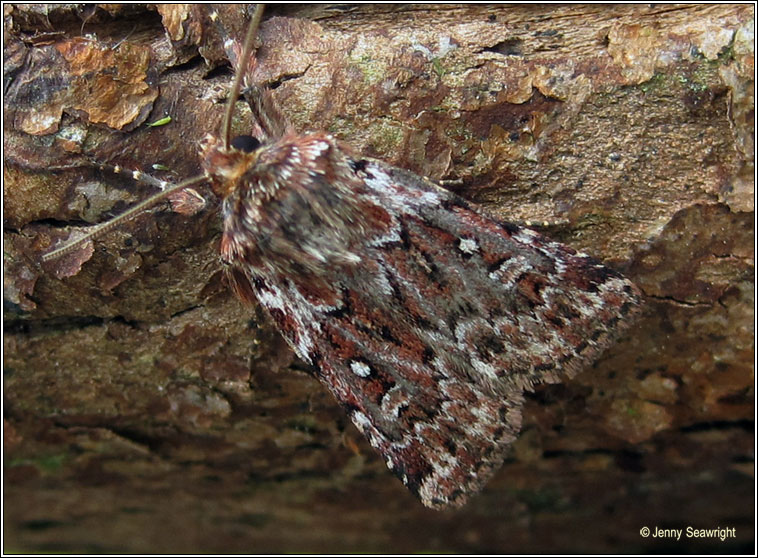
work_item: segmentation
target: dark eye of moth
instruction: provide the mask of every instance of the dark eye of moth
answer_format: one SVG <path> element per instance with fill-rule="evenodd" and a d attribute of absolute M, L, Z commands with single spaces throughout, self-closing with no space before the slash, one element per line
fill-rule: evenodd
<path fill-rule="evenodd" d="M 231 146 L 236 149 L 247 153 L 251 153 L 261 145 L 261 142 L 256 138 L 252 136 L 248 135 L 241 135 L 232 139 Z"/>

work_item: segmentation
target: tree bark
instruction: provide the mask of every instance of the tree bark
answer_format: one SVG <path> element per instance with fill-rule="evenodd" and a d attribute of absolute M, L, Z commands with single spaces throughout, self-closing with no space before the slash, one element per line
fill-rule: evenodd
<path fill-rule="evenodd" d="M 244 32 L 243 6 L 223 6 L 215 26 L 203 6 L 89 6 L 86 14 L 68 6 L 6 6 L 4 127 L 5 475 L 6 550 L 29 552 L 429 552 L 484 553 L 746 552 L 753 548 L 754 346 L 753 7 L 749 5 L 428 6 L 368 5 L 271 6 L 261 29 L 255 81 L 273 88 L 275 98 L 297 130 L 328 130 L 362 153 L 441 181 L 505 220 L 538 223 L 540 230 L 621 270 L 647 295 L 644 316 L 597 364 L 566 384 L 542 387 L 528 396 L 522 432 L 502 472 L 461 511 L 436 512 L 425 509 L 400 485 L 318 382 L 306 373 L 259 309 L 242 306 L 226 289 L 217 253 L 221 225 L 213 195 L 201 187 L 208 204 L 201 211 L 152 210 L 71 256 L 42 266 L 38 258 L 58 240 L 123 210 L 149 193 L 149 187 L 92 168 L 92 160 L 180 180 L 200 173 L 197 144 L 206 133 L 217 133 L 231 76 L 222 44 L 226 33 L 238 39 Z M 672 539 L 640 536 L 643 528 L 737 528 L 733 536 Z M 251 128 L 249 113 L 240 102 L 234 130 L 242 134 Z"/>

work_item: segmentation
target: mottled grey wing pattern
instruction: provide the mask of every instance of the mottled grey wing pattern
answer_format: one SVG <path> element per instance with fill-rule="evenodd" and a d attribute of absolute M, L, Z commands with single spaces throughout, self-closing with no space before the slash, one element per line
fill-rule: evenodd
<path fill-rule="evenodd" d="M 519 226 L 499 223 L 456 196 L 415 175 L 377 161 L 356 158 L 332 145 L 315 146 L 320 136 L 313 135 L 272 146 L 269 159 L 275 164 L 274 152 L 286 149 L 303 159 L 311 156 L 313 173 L 302 192 L 280 194 L 270 208 L 299 208 L 287 216 L 288 231 L 268 229 L 266 235 L 287 235 L 287 247 L 260 256 L 267 264 L 247 267 L 255 292 L 297 354 L 317 368 L 320 378 L 400 479 L 428 506 L 437 508 L 463 504 L 497 469 L 520 428 L 524 388 L 570 376 L 593 360 L 637 310 L 640 294 L 628 280 L 586 256 Z M 334 229 L 321 230 L 320 223 L 331 218 L 342 223 L 345 232 L 331 239 Z M 326 263 L 310 265 L 287 252 L 298 248 Z M 349 200 L 329 178 L 336 173 L 351 189 Z M 314 207 L 321 208 L 322 218 L 302 217 Z M 265 155 L 260 164 L 261 180 L 265 180 Z M 331 210 L 338 202 L 348 206 Z"/>

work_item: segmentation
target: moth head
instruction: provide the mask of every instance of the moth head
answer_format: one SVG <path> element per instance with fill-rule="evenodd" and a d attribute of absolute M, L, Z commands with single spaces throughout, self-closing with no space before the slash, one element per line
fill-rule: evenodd
<path fill-rule="evenodd" d="M 200 149 L 205 176 L 210 180 L 211 188 L 218 197 L 225 198 L 234 191 L 245 173 L 256 164 L 259 152 L 262 145 L 256 137 L 244 135 L 238 136 L 229 142 L 229 147 L 227 148 L 223 139 L 209 133 L 201 142 Z"/>

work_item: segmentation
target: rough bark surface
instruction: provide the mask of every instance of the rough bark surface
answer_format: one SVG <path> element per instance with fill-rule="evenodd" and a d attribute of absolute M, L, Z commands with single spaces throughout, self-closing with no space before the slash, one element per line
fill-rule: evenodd
<path fill-rule="evenodd" d="M 38 256 L 70 231 L 103 220 L 145 196 L 148 188 L 90 169 L 89 159 L 181 179 L 198 173 L 197 140 L 218 128 L 229 81 L 220 35 L 200 6 L 74 8 L 6 5 L 4 160 L 4 488 L 5 552 L 257 553 L 280 552 L 433 552 L 484 553 L 751 552 L 753 548 L 754 421 L 753 5 L 429 6 L 392 5 L 271 7 L 263 24 L 256 78 L 271 85 L 284 112 L 299 129 L 327 129 L 369 155 L 434 178 L 450 180 L 457 192 L 509 221 L 549 223 L 543 231 L 616 267 L 637 283 L 647 296 L 644 318 L 593 367 L 564 385 L 542 387 L 528 397 L 523 430 L 506 465 L 487 488 L 460 511 L 436 512 L 423 508 L 389 472 L 318 382 L 305 373 L 258 309 L 242 306 L 225 288 L 217 255 L 220 223 L 210 191 L 206 208 L 191 215 L 159 208 L 122 227 L 77 256 L 41 265 Z M 736 528 L 728 537 L 642 537 L 639 530 Z M 240 8 L 222 9 L 224 27 L 242 36 Z M 241 102 L 236 129 L 250 126 Z M 168 115 L 171 123 L 148 127 Z"/>

